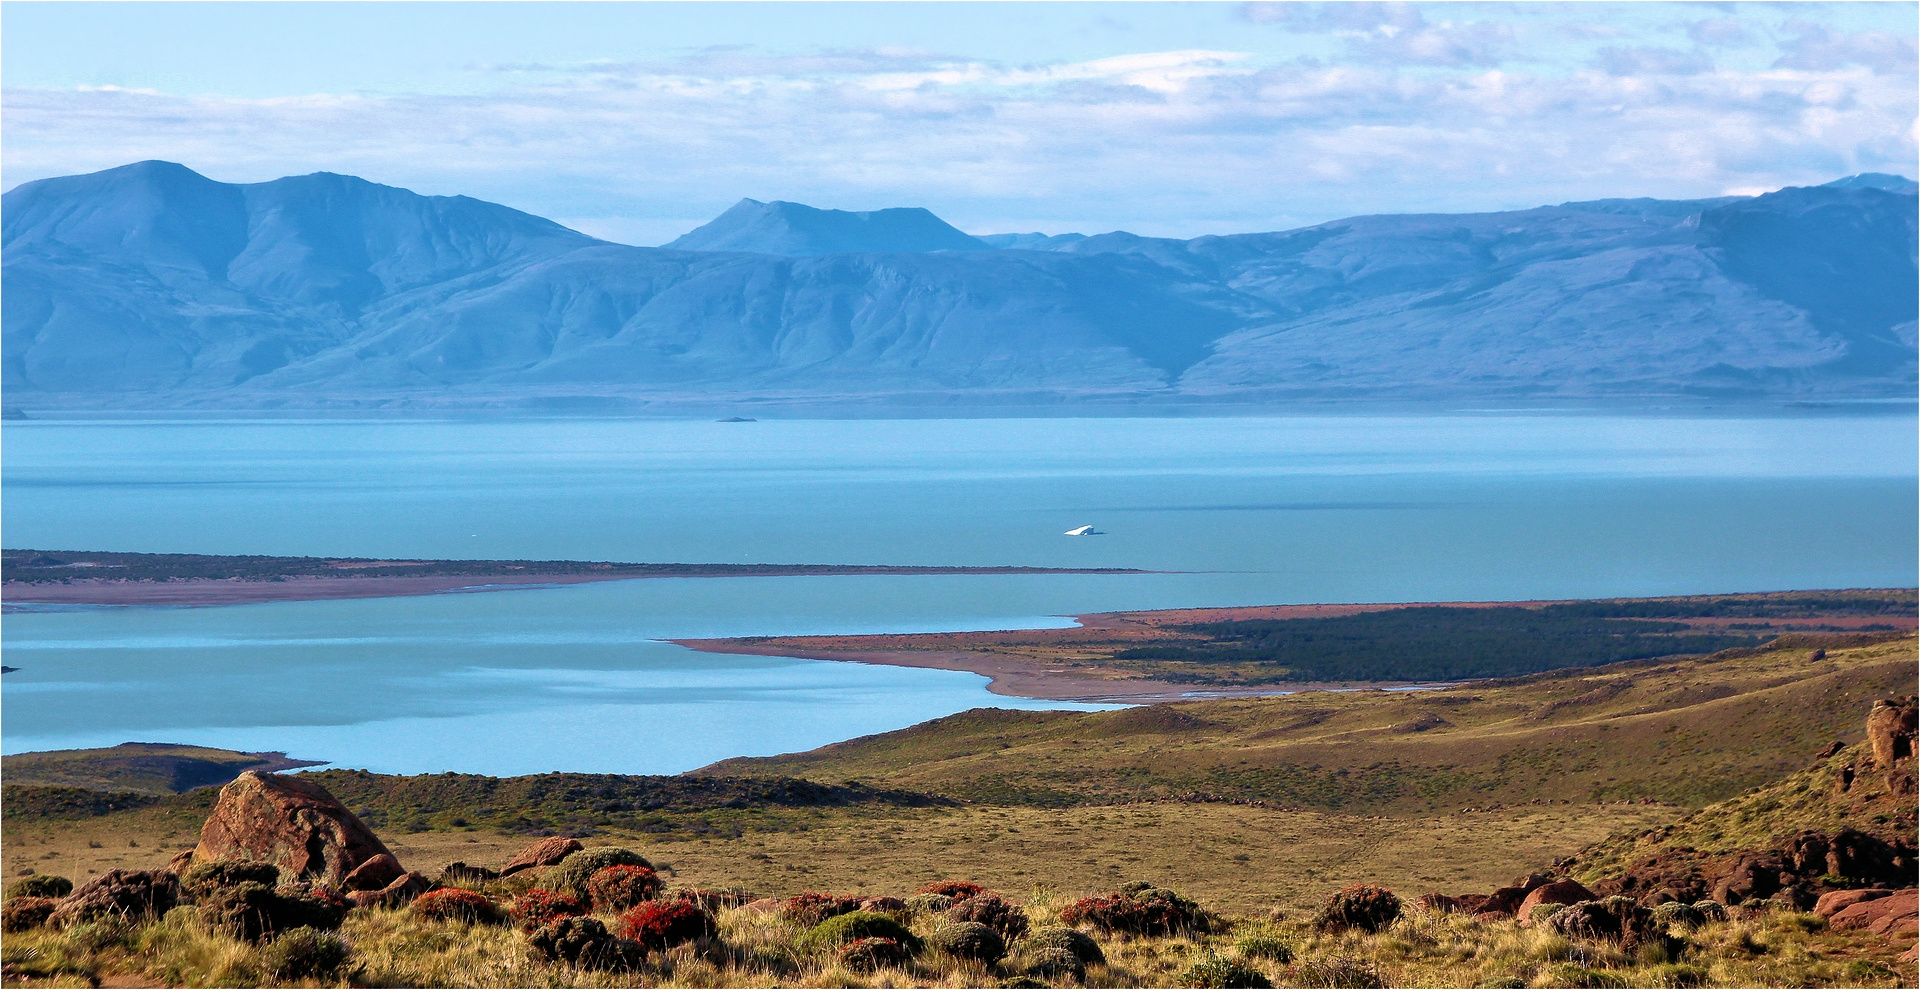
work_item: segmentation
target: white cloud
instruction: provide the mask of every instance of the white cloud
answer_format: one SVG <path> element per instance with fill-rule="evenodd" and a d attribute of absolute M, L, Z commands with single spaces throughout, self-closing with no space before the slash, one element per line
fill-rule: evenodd
<path fill-rule="evenodd" d="M 176 96 L 149 91 L 13 89 L 4 93 L 4 162 L 8 183 L 156 158 L 180 161 L 220 179 L 251 181 L 327 169 L 438 194 L 463 193 L 574 221 L 590 232 L 635 244 L 665 241 L 745 196 L 851 209 L 923 204 L 971 231 L 984 222 L 1059 232 L 1068 223 L 1166 235 L 1276 228 L 1369 212 L 1496 209 L 1606 196 L 1690 196 L 1819 181 L 1863 170 L 1913 172 L 1915 78 L 1844 58 L 1824 68 L 1688 71 L 1690 64 L 1618 46 L 1623 54 L 1607 71 L 1523 72 L 1511 68 L 1407 71 L 1368 64 L 1260 63 L 1237 51 L 1179 50 L 1019 67 L 911 52 L 831 53 L 811 68 L 722 50 L 667 64 L 502 73 L 503 90 L 487 96 L 310 96 L 265 100 Z M 1314 12 L 1333 30 L 1365 31 L 1389 41 L 1436 27 L 1390 5 Z"/>

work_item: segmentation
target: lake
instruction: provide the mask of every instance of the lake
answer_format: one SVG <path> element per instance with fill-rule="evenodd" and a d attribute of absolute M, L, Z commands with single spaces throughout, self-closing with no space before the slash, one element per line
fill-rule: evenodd
<path fill-rule="evenodd" d="M 1920 497 L 1912 414 L 1751 418 L 1489 414 L 1484 416 L 699 422 L 621 419 L 34 420 L 4 426 L 5 545 L 57 549 L 463 558 L 1134 567 L 1154 574 L 647 580 L 494 593 L 197 608 L 119 608 L 7 614 L 0 635 L 7 664 L 0 745 L 7 752 L 158 740 L 275 751 L 385 772 L 680 772 L 724 757 L 800 750 L 977 706 L 1064 707 L 990 695 L 969 673 L 693 653 L 660 639 L 726 635 L 958 630 L 1068 624 L 1062 615 L 1119 609 L 1302 602 L 1530 599 L 1915 585 Z M 1063 537 L 1082 524 L 1105 535 Z"/>

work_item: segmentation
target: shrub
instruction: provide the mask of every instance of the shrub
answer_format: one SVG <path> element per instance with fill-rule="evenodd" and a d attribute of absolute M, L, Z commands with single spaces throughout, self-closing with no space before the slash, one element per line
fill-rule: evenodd
<path fill-rule="evenodd" d="M 1536 904 L 1529 913 L 1528 922 L 1532 924 L 1539 924 L 1545 922 L 1554 914 L 1564 909 L 1566 905 L 1562 903 L 1546 903 L 1544 904 Z"/>
<path fill-rule="evenodd" d="M 653 870 L 645 866 L 617 865 L 604 868 L 594 873 L 588 880 L 590 902 L 596 910 L 621 911 L 656 897 L 664 888 L 664 884 Z"/>
<path fill-rule="evenodd" d="M 1084 980 L 1086 962 L 1067 949 L 1050 947 L 1036 950 L 1032 954 L 1027 970 L 1030 975 L 1045 978 L 1071 977 L 1075 980 Z"/>
<path fill-rule="evenodd" d="M 811 951 L 832 949 L 860 939 L 879 938 L 896 941 L 915 953 L 922 948 L 921 940 L 893 918 L 880 913 L 856 911 L 826 919 L 801 936 L 797 943 L 802 948 Z"/>
<path fill-rule="evenodd" d="M 1299 964 L 1290 971 L 1289 985 L 1311 988 L 1347 988 L 1351 990 L 1379 990 L 1387 985 L 1375 967 L 1370 963 L 1347 957 L 1336 957 L 1331 959 L 1310 959 Z"/>
<path fill-rule="evenodd" d="M 1651 920 L 1655 927 L 1662 930 L 1674 926 L 1691 928 L 1697 926 L 1703 920 L 1700 912 L 1692 905 L 1677 901 L 1659 904 L 1652 909 Z"/>
<path fill-rule="evenodd" d="M 1005 940 L 1011 941 L 1025 934 L 1029 926 L 1029 920 L 1023 909 L 1005 901 L 996 894 L 983 893 L 954 904 L 945 913 L 947 919 L 958 922 L 977 922 L 993 928 L 1001 934 Z"/>
<path fill-rule="evenodd" d="M 848 968 L 857 971 L 868 971 L 895 966 L 903 966 L 911 960 L 913 950 L 897 939 L 881 937 L 861 937 L 840 945 L 836 952 L 837 959 Z"/>
<path fill-rule="evenodd" d="M 716 929 L 713 917 L 698 905 L 685 901 L 650 901 L 631 908 L 620 916 L 617 930 L 622 937 L 633 940 L 648 950 L 659 950 L 713 934 Z"/>
<path fill-rule="evenodd" d="M 279 935 L 261 951 L 262 963 L 271 974 L 281 980 L 299 980 L 311 978 L 327 978 L 337 973 L 347 960 L 349 953 L 347 942 L 336 933 L 303 926 L 291 929 Z"/>
<path fill-rule="evenodd" d="M 1026 937 L 1024 944 L 1036 953 L 1056 950 L 1070 952 L 1083 963 L 1090 964 L 1105 963 L 1106 959 L 1103 951 L 1098 942 L 1080 931 L 1063 926 L 1050 926 L 1037 929 Z"/>
<path fill-rule="evenodd" d="M 571 895 L 542 889 L 531 889 L 518 896 L 512 903 L 510 911 L 511 920 L 524 931 L 531 932 L 564 917 L 584 915 L 588 913 L 587 905 Z"/>
<path fill-rule="evenodd" d="M 1281 964 L 1292 962 L 1293 948 L 1290 940 L 1270 929 L 1260 929 L 1241 934 L 1236 941 L 1235 948 L 1240 956 L 1251 959 L 1262 959 Z"/>
<path fill-rule="evenodd" d="M 1076 901 L 1062 912 L 1062 919 L 1069 925 L 1089 924 L 1109 933 L 1160 936 L 1181 932 L 1205 930 L 1208 926 L 1207 916 L 1198 906 L 1169 890 L 1148 885 L 1133 885 L 1132 887 Z"/>
<path fill-rule="evenodd" d="M 946 894 L 915 894 L 904 901 L 908 910 L 921 913 L 943 913 L 955 904 L 955 900 Z"/>
<path fill-rule="evenodd" d="M 261 943 L 280 933 L 297 928 L 338 929 L 347 911 L 344 907 L 299 891 L 282 893 L 255 881 L 243 881 L 229 886 L 214 888 L 202 898 L 203 915 L 210 925 L 242 941 Z"/>
<path fill-rule="evenodd" d="M 54 898 L 38 896 L 14 896 L 0 904 L 0 931 L 9 932 L 24 931 L 44 926 L 58 903 Z"/>
<path fill-rule="evenodd" d="M 985 888 L 976 883 L 953 880 L 940 880 L 927 883 L 916 890 L 916 894 L 937 894 L 952 898 L 954 902 L 963 901 L 986 892 Z"/>
<path fill-rule="evenodd" d="M 1328 900 L 1314 920 L 1314 926 L 1321 931 L 1337 931 L 1351 928 L 1371 933 L 1383 930 L 1401 915 L 1402 907 L 1400 899 L 1389 889 L 1369 884 L 1356 884 L 1337 892 Z"/>
<path fill-rule="evenodd" d="M 1179 978 L 1179 986 L 1193 988 L 1272 988 L 1272 983 L 1264 974 L 1243 964 L 1210 953 L 1190 966 Z"/>
<path fill-rule="evenodd" d="M 231 860 L 217 860 L 189 867 L 181 876 L 180 881 L 183 888 L 195 898 L 205 898 L 220 889 L 234 887 L 244 883 L 255 883 L 271 888 L 278 884 L 280 870 L 272 863 Z"/>
<path fill-rule="evenodd" d="M 957 922 L 942 925 L 934 930 L 928 941 L 936 948 L 958 958 L 976 960 L 991 964 L 1006 956 L 1006 942 L 997 931 L 986 925 L 975 922 Z"/>
<path fill-rule="evenodd" d="M 1620 975 L 1604 971 L 1589 969 L 1574 963 L 1563 963 L 1550 968 L 1541 975 L 1540 979 L 1545 985 L 1580 990 L 1611 990 L 1630 987 L 1631 983 Z"/>
<path fill-rule="evenodd" d="M 1696 922 L 1702 924 L 1710 922 L 1724 922 L 1728 920 L 1729 915 L 1724 905 L 1712 900 L 1703 900 L 1691 905 L 1701 921 Z"/>
<path fill-rule="evenodd" d="M 501 913 L 493 902 L 480 893 L 460 888 L 443 888 L 422 894 L 412 902 L 411 909 L 414 914 L 426 919 L 438 921 L 461 921 L 473 924 L 497 924 L 503 920 Z"/>
<path fill-rule="evenodd" d="M 529 943 L 549 960 L 558 961 L 584 969 L 613 970 L 633 970 L 644 964 L 646 949 L 638 943 L 611 935 L 601 922 L 589 917 L 563 917 L 537 929 L 529 935 Z"/>
<path fill-rule="evenodd" d="M 811 928 L 828 918 L 857 911 L 862 898 L 811 892 L 804 892 L 785 901 L 780 908 L 781 918 Z"/>
<path fill-rule="evenodd" d="M 72 892 L 73 884 L 67 877 L 42 874 L 34 874 L 17 880 L 7 885 L 2 896 L 9 900 L 18 897 L 57 899 L 66 897 Z"/>
<path fill-rule="evenodd" d="M 553 889 L 572 894 L 584 901 L 591 902 L 590 879 L 601 870 L 611 866 L 637 866 L 651 869 L 652 864 L 638 854 L 623 848 L 601 848 L 578 852 L 569 856 L 555 868 L 551 877 Z"/>

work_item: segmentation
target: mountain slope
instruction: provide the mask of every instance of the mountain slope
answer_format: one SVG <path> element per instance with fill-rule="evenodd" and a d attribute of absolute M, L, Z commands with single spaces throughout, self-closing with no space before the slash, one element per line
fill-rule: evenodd
<path fill-rule="evenodd" d="M 1745 400 L 1911 396 L 1915 378 L 1915 197 L 1874 176 L 1746 199 L 1597 201 L 1499 214 L 1359 217 L 1287 232 L 1176 240 L 1130 235 L 970 238 L 922 209 L 851 213 L 748 200 L 666 249 L 606 244 L 532 215 L 462 197 L 428 197 L 327 172 L 241 186 L 212 181 L 176 164 L 145 162 L 105 172 L 33 182 L 6 193 L 0 225 L 4 278 L 0 379 L 15 404 L 92 406 L 477 404 L 738 400 L 982 403 L 1098 398 L 1121 401 L 1590 399 L 1707 396 Z"/>

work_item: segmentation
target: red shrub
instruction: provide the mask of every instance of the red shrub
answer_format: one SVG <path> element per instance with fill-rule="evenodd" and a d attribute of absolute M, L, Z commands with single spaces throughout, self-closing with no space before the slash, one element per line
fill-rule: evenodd
<path fill-rule="evenodd" d="M 863 898 L 812 892 L 804 892 L 787 900 L 781 907 L 781 917 L 807 927 L 812 927 L 827 919 L 858 910 Z"/>
<path fill-rule="evenodd" d="M 664 884 L 653 870 L 647 867 L 630 865 L 614 865 L 598 870 L 589 879 L 587 885 L 592 905 L 600 910 L 620 911 L 656 897 L 664 888 Z"/>
<path fill-rule="evenodd" d="M 713 915 L 689 901 L 645 901 L 619 916 L 617 931 L 620 936 L 636 941 L 650 950 L 660 950 L 715 933 Z"/>
<path fill-rule="evenodd" d="M 458 888 L 446 888 L 427 892 L 413 900 L 412 912 L 429 919 L 444 921 L 458 920 L 473 923 L 497 923 L 502 919 L 499 910 L 488 898 L 476 892 Z"/>
<path fill-rule="evenodd" d="M 511 917 L 515 924 L 528 932 L 564 917 L 582 916 L 588 913 L 588 907 L 574 896 L 542 889 L 530 889 L 516 898 L 511 907 Z"/>
<path fill-rule="evenodd" d="M 1076 901 L 1061 913 L 1062 920 L 1069 926 L 1090 924 L 1105 931 L 1139 935 L 1167 935 L 1190 930 L 1204 930 L 1208 919 L 1198 906 L 1169 890 L 1141 885 L 1133 889 L 1114 891 Z"/>
<path fill-rule="evenodd" d="M 953 880 L 942 880 L 927 883 L 917 890 L 917 894 L 937 894 L 951 897 L 957 902 L 969 899 L 985 892 L 985 888 L 978 884 L 970 882 Z"/>

